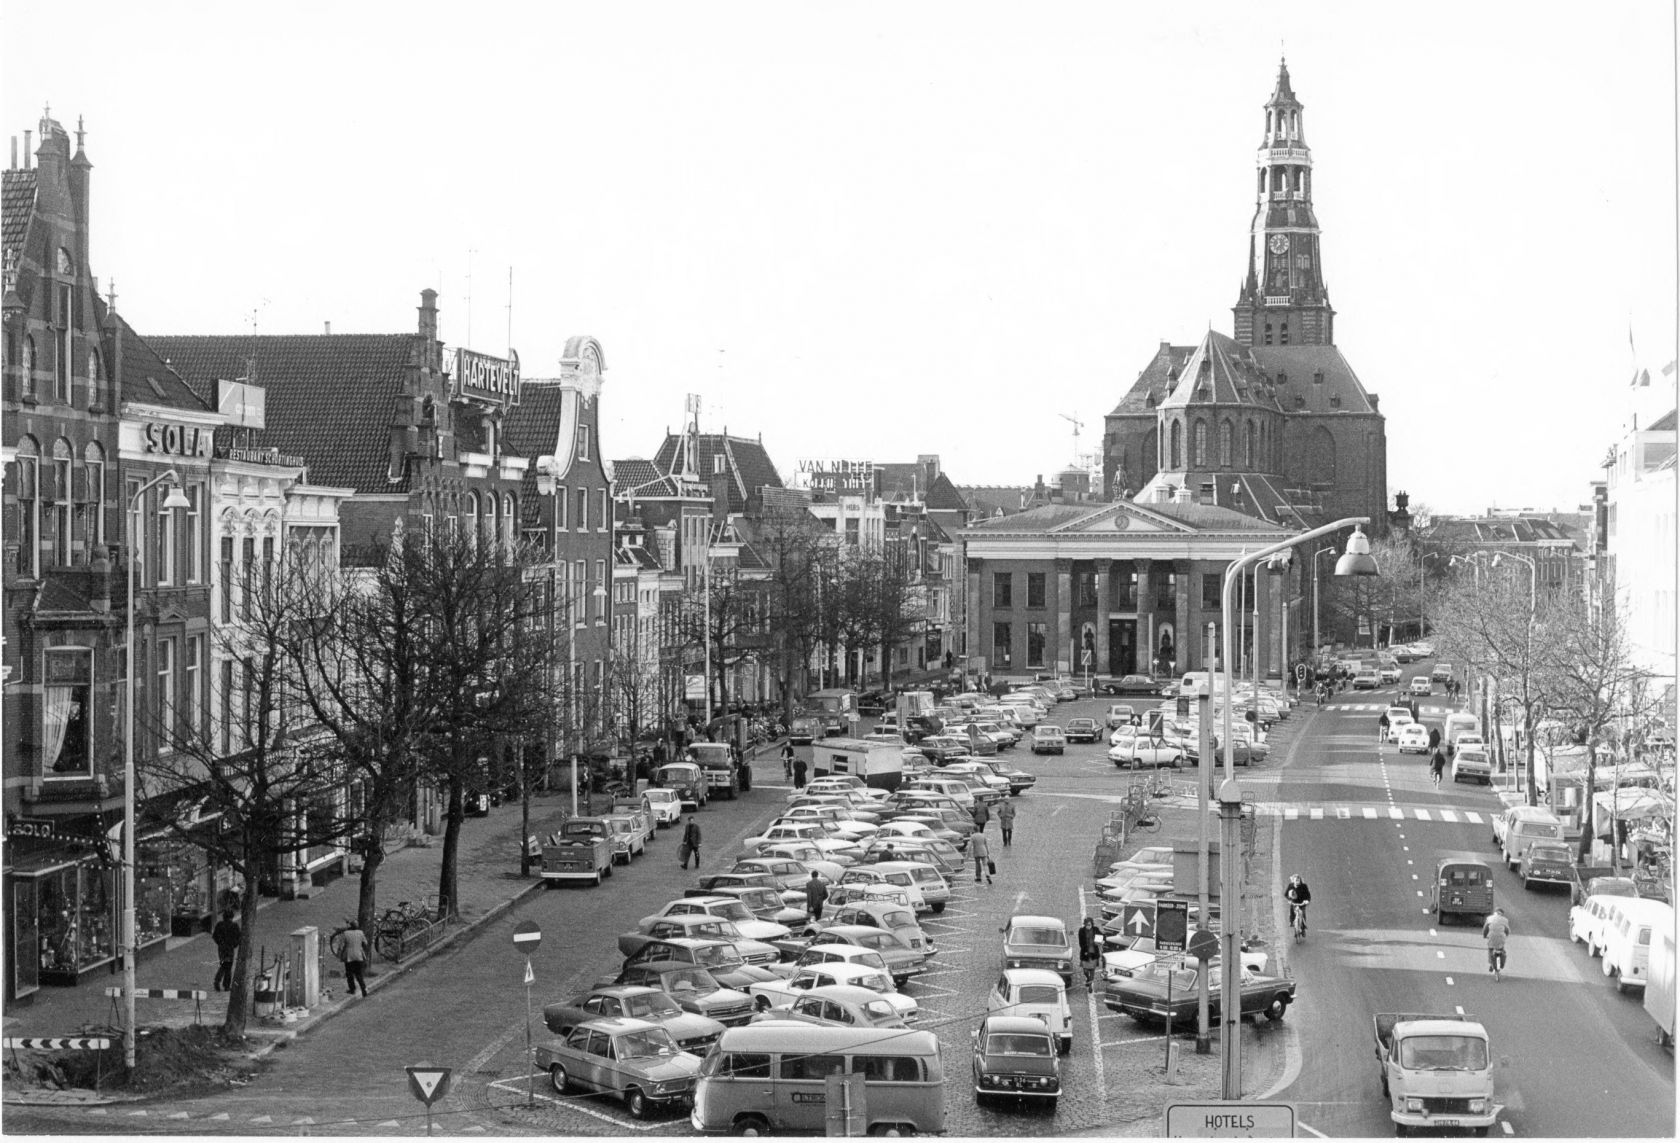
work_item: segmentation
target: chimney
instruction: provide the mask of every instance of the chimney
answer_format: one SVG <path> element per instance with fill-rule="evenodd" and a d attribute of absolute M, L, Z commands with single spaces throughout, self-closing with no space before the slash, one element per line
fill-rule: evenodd
<path fill-rule="evenodd" d="M 440 368 L 441 363 L 439 355 L 438 338 L 438 311 L 436 303 L 437 291 L 427 288 L 421 291 L 421 304 L 419 308 L 418 331 L 421 344 L 420 348 L 425 369 L 432 370 Z"/>
<path fill-rule="evenodd" d="M 324 336 L 330 336 L 332 332 L 330 321 L 324 321 Z"/>
<path fill-rule="evenodd" d="M 1191 491 L 1187 485 L 1177 488 L 1175 496 L 1176 503 L 1191 503 L 1193 498 Z"/>
<path fill-rule="evenodd" d="M 16 136 L 12 136 L 10 139 L 11 146 L 10 169 L 16 170 L 18 163 L 18 141 Z"/>
<path fill-rule="evenodd" d="M 24 169 L 31 169 L 32 163 L 32 138 L 33 132 L 29 130 L 24 130 Z"/>

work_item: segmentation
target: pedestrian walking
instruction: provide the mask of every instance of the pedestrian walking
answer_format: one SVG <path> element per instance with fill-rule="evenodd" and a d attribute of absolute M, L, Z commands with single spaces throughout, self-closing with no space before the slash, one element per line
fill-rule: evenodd
<path fill-rule="evenodd" d="M 820 875 L 813 870 L 805 887 L 808 914 L 811 921 L 821 921 L 828 894 L 826 884 Z"/>
<path fill-rule="evenodd" d="M 1437 749 L 1432 756 L 1431 765 L 1432 780 L 1435 787 L 1439 788 L 1445 768 L 1446 760 L 1443 754 Z"/>
<path fill-rule="evenodd" d="M 1388 740 L 1390 722 L 1386 709 L 1379 718 L 1379 733 L 1378 738 L 1380 744 Z"/>
<path fill-rule="evenodd" d="M 976 797 L 971 814 L 977 832 L 984 832 L 990 819 L 990 811 L 986 801 Z"/>
<path fill-rule="evenodd" d="M 793 778 L 795 789 L 803 789 L 806 783 L 807 763 L 803 757 L 797 757 L 793 764 Z"/>
<path fill-rule="evenodd" d="M 986 835 L 978 830 L 970 836 L 969 845 L 970 853 L 974 860 L 975 882 L 979 883 L 983 880 L 988 884 L 992 884 L 992 876 L 995 866 L 989 856 L 989 843 Z"/>
<path fill-rule="evenodd" d="M 701 829 L 695 817 L 691 814 L 686 821 L 679 850 L 680 865 L 683 869 L 687 869 L 689 860 L 692 855 L 696 870 L 701 866 Z"/>
<path fill-rule="evenodd" d="M 784 770 L 784 779 L 791 781 L 793 774 L 793 768 L 795 757 L 795 750 L 792 743 L 789 741 L 784 744 L 781 754 Z"/>
<path fill-rule="evenodd" d="M 367 997 L 365 974 L 368 944 L 366 936 L 355 921 L 351 921 L 348 927 L 335 937 L 335 950 L 344 965 L 347 987 L 347 996 L 354 996 L 359 988 L 363 998 Z"/>
<path fill-rule="evenodd" d="M 1077 932 L 1079 948 L 1079 957 L 1087 989 L 1092 987 L 1096 968 L 1104 941 L 1102 935 L 1093 918 L 1086 916 Z"/>
<path fill-rule="evenodd" d="M 224 991 L 231 990 L 235 960 L 241 937 L 241 930 L 231 910 L 224 910 L 220 919 L 214 927 L 211 934 L 218 953 L 219 967 L 213 983 L 213 990 Z"/>
<path fill-rule="evenodd" d="M 1433 753 L 1439 749 L 1441 742 L 1441 732 L 1439 727 L 1431 726 L 1429 730 L 1428 743 L 1428 749 Z"/>
<path fill-rule="evenodd" d="M 1000 803 L 997 813 L 1002 835 L 1002 843 L 1004 847 L 1010 847 L 1012 843 L 1013 826 L 1016 814 L 1016 810 L 1012 799 L 1005 799 Z"/>

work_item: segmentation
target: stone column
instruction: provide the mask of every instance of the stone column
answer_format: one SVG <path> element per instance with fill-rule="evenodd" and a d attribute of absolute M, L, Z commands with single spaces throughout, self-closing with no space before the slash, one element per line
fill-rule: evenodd
<path fill-rule="evenodd" d="M 1195 654 L 1195 641 L 1198 637 L 1194 630 L 1191 613 L 1191 586 L 1193 561 L 1174 561 L 1174 570 L 1177 574 L 1174 642 L 1175 656 L 1179 671 L 1192 669 L 1192 660 Z M 1186 646 L 1185 641 L 1187 634 L 1191 641 L 1190 646 Z"/>
<path fill-rule="evenodd" d="M 1053 662 L 1058 672 L 1066 671 L 1071 676 L 1076 661 L 1071 631 L 1072 592 L 1071 587 L 1071 560 L 1057 559 L 1054 563 L 1056 597 L 1053 604 L 1056 616 L 1055 644 L 1053 656 L 1048 657 L 1047 664 Z"/>
<path fill-rule="evenodd" d="M 967 564 L 967 604 L 965 610 L 965 634 L 967 642 L 969 669 L 977 674 L 985 673 L 991 670 L 990 656 L 991 648 L 983 639 L 982 633 L 988 625 L 989 611 L 983 604 L 982 580 L 984 560 L 970 559 Z"/>
<path fill-rule="evenodd" d="M 1181 633 L 1179 659 L 1185 671 L 1211 669 L 1205 659 L 1205 628 L 1206 616 L 1202 607 L 1201 578 L 1207 569 L 1204 561 L 1185 561 L 1184 566 L 1188 569 L 1181 577 L 1188 582 L 1181 587 L 1181 608 L 1183 631 L 1189 634 L 1188 640 Z"/>
<path fill-rule="evenodd" d="M 1135 611 L 1137 618 L 1137 627 L 1134 637 L 1138 669 L 1143 673 L 1153 673 L 1153 666 L 1156 653 L 1155 606 L 1151 576 L 1152 561 L 1146 558 L 1132 560 L 1133 569 L 1136 575 L 1136 596 Z"/>
<path fill-rule="evenodd" d="M 1109 633 L 1110 581 L 1113 561 L 1109 559 L 1097 559 L 1095 563 L 1096 593 L 1095 635 L 1094 661 L 1091 669 L 1093 675 L 1108 673 L 1110 658 Z"/>

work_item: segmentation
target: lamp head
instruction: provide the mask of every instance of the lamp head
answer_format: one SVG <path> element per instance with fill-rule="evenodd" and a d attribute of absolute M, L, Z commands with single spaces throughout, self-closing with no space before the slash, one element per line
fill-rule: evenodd
<path fill-rule="evenodd" d="M 1338 558 L 1334 572 L 1335 576 L 1365 576 L 1372 577 L 1381 575 L 1376 563 L 1371 556 L 1369 541 L 1358 524 L 1349 539 L 1343 555 Z"/>
<path fill-rule="evenodd" d="M 192 506 L 191 501 L 186 495 L 179 482 L 179 478 L 175 473 L 171 472 L 168 477 L 168 492 L 161 505 L 161 510 L 187 509 Z"/>

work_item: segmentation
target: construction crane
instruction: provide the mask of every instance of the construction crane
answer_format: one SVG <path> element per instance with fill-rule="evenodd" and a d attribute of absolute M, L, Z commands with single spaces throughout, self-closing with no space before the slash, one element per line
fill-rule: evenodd
<path fill-rule="evenodd" d="M 1072 424 L 1073 442 L 1073 453 L 1076 459 L 1076 464 L 1079 454 L 1079 436 L 1082 425 L 1082 421 L 1073 415 L 1059 413 L 1058 415 Z"/>

